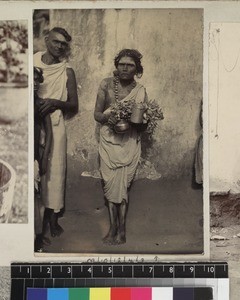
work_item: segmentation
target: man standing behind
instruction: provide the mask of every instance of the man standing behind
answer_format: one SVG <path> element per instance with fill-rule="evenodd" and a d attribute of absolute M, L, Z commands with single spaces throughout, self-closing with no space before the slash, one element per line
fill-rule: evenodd
<path fill-rule="evenodd" d="M 40 113 L 43 117 L 50 114 L 52 123 L 53 138 L 49 160 L 48 168 L 46 173 L 42 178 L 42 200 L 45 207 L 45 211 L 43 221 L 43 230 L 50 225 L 50 232 L 52 237 L 59 236 L 63 231 L 62 227 L 58 224 L 58 214 L 64 206 L 65 183 L 67 142 L 64 118 L 65 114 L 70 113 L 76 113 L 78 110 L 78 100 L 76 80 L 74 71 L 69 66 L 67 62 L 70 52 L 70 47 L 71 37 L 64 28 L 54 27 L 45 38 L 46 52 L 39 52 L 34 55 L 34 66 L 43 69 L 44 82 L 40 86 L 38 96 L 43 99 L 43 103 L 40 108 Z"/>

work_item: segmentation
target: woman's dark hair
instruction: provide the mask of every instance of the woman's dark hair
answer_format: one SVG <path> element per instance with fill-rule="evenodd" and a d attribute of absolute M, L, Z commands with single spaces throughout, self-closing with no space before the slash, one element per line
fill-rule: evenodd
<path fill-rule="evenodd" d="M 114 60 L 114 64 L 117 69 L 119 62 L 121 58 L 127 56 L 127 57 L 131 57 L 134 61 L 136 65 L 137 77 L 141 77 L 143 73 L 143 68 L 141 64 L 142 55 L 138 50 L 134 49 L 122 49 L 117 55 Z"/>
<path fill-rule="evenodd" d="M 34 75 L 38 76 L 37 77 L 37 81 L 41 83 L 43 83 L 44 80 L 43 73 L 42 69 L 37 67 L 34 67 Z"/>

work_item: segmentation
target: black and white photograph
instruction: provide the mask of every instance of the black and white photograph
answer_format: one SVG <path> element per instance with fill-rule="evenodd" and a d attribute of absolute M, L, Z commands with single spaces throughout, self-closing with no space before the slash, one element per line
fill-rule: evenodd
<path fill-rule="evenodd" d="M 112 9 L 39 9 L 33 11 L 34 137 L 34 224 L 35 236 L 34 253 L 91 254 L 204 254 L 203 139 L 203 9 Z"/>
<path fill-rule="evenodd" d="M 0 117 L 0 210 L 0 223 L 28 223 L 28 101 L 29 97 L 28 92 L 28 38 L 27 21 L 17 20 L 7 20 L 5 21 L 0 21 Z"/>

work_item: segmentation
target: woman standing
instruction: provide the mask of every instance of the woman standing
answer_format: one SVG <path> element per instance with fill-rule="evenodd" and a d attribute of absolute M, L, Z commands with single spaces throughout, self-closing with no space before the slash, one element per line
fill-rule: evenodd
<path fill-rule="evenodd" d="M 140 157 L 141 152 L 140 135 L 136 127 L 130 126 L 129 130 L 124 133 L 119 134 L 109 127 L 109 124 L 115 125 L 117 121 L 111 113 L 111 105 L 120 102 L 134 101 L 136 103 L 143 103 L 147 97 L 145 88 L 134 80 L 136 75 L 139 79 L 143 73 L 143 68 L 141 64 L 142 55 L 137 50 L 131 49 L 123 49 L 115 58 L 114 62 L 116 69 L 114 73 L 114 77 L 104 79 L 101 83 L 98 91 L 94 114 L 95 120 L 101 123 L 99 148 L 100 162 L 100 169 L 104 183 L 104 195 L 108 201 L 108 205 L 110 220 L 110 228 L 108 233 L 103 240 L 104 243 L 111 244 L 121 244 L 126 242 L 126 218 L 128 203 L 128 191 L 135 174 Z"/>

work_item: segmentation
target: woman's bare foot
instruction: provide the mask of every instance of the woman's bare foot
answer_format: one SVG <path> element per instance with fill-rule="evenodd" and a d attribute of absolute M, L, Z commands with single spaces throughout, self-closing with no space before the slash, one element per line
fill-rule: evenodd
<path fill-rule="evenodd" d="M 108 234 L 102 239 L 103 243 L 108 245 L 112 245 L 116 244 L 115 241 L 117 233 L 117 228 L 115 227 L 110 227 Z"/>
<path fill-rule="evenodd" d="M 126 234 L 125 229 L 122 229 L 121 231 L 120 229 L 117 235 L 115 240 L 115 244 L 119 245 L 122 244 L 126 243 Z"/>

